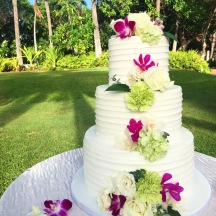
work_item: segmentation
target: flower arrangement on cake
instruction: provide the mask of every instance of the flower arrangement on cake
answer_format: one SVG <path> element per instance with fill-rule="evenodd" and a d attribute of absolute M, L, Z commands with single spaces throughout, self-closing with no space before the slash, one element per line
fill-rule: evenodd
<path fill-rule="evenodd" d="M 177 203 L 181 200 L 180 193 L 185 189 L 177 183 L 169 182 L 172 177 L 171 173 L 165 173 L 162 177 L 156 172 L 152 172 L 142 169 L 130 172 L 121 172 L 115 177 L 110 177 L 105 180 L 104 186 L 100 191 L 98 198 L 98 205 L 101 210 L 110 211 L 113 216 L 123 215 L 124 216 L 158 216 L 171 215 L 176 216 L 180 215 L 177 209 Z M 174 82 L 170 80 L 168 72 L 162 68 L 159 64 L 152 60 L 151 54 L 145 54 L 140 53 L 135 59 L 131 59 L 133 66 L 128 75 L 128 84 L 121 83 L 121 79 L 115 75 L 112 78 L 113 84 L 106 89 L 106 91 L 119 91 L 126 92 L 125 97 L 127 108 L 134 112 L 147 110 L 155 103 L 155 91 L 163 92 L 173 86 Z M 169 146 L 169 142 L 167 138 L 169 134 L 161 130 L 152 117 L 146 116 L 142 116 L 141 120 L 130 119 L 125 131 L 126 139 L 118 140 L 117 144 L 122 149 L 132 151 L 137 151 L 148 161 L 153 162 L 166 156 Z M 164 26 L 162 21 L 159 17 L 153 21 L 147 13 L 139 13 L 137 14 L 130 14 L 123 20 L 121 19 L 111 22 L 110 26 L 116 33 L 116 37 L 122 39 L 129 38 L 134 35 L 139 37 L 143 43 L 147 43 L 152 46 L 158 43 L 163 35 L 171 36 L 167 33 L 163 32 Z"/>
<path fill-rule="evenodd" d="M 150 45 L 154 45 L 158 43 L 163 35 L 171 38 L 175 40 L 176 40 L 175 36 L 167 32 L 163 31 L 165 27 L 162 20 L 158 17 L 154 20 L 152 20 L 150 16 L 145 12 L 143 13 L 132 13 L 127 16 L 123 21 L 123 19 L 119 19 L 115 21 L 114 20 L 110 23 L 110 27 L 116 32 L 117 36 L 123 39 L 127 37 L 131 37 L 132 35 L 139 36 L 141 36 L 140 37 L 142 41 L 147 43 Z"/>
<path fill-rule="evenodd" d="M 171 81 L 168 73 L 161 68 L 153 61 L 149 62 L 151 58 L 150 54 L 145 55 L 144 58 L 141 53 L 137 60 L 133 58 L 134 66 L 130 74 L 128 75 L 129 85 L 121 83 L 120 79 L 117 80 L 116 74 L 112 79 L 117 81 L 117 82 L 108 87 L 105 91 L 117 91 L 128 92 L 125 97 L 127 106 L 130 110 L 135 111 L 145 111 L 153 105 L 154 101 L 154 91 L 160 91 L 162 92 L 168 89 L 174 85 L 174 81 Z"/>
<path fill-rule="evenodd" d="M 139 151 L 142 156 L 147 160 L 151 162 L 155 161 L 162 158 L 166 155 L 169 146 L 169 142 L 167 138 L 169 135 L 168 133 L 164 132 L 158 127 L 156 126 L 154 118 L 150 118 L 146 116 L 143 116 L 141 120 L 137 121 L 134 119 L 130 119 L 129 125 L 127 125 L 127 127 L 126 134 L 130 136 L 130 140 L 124 143 L 130 143 L 131 146 L 133 146 L 131 149 Z"/>
<path fill-rule="evenodd" d="M 118 81 L 106 89 L 108 91 L 121 91 L 130 92 L 126 94 L 126 101 L 128 108 L 134 111 L 146 111 L 149 107 L 153 105 L 154 101 L 154 91 L 160 91 L 162 92 L 174 85 L 174 81 L 170 81 L 169 74 L 159 66 L 159 64 L 151 60 L 151 55 L 147 53 L 144 57 L 142 53 L 135 59 L 130 60 L 134 62 L 134 66 L 128 76 L 129 85 L 125 84 L 122 84 L 120 79 L 114 75 L 112 79 Z M 163 35 L 168 36 L 175 39 L 174 35 L 163 31 L 164 27 L 163 22 L 158 16 L 154 21 L 147 13 L 133 13 L 135 14 L 130 14 L 124 19 L 119 19 L 111 22 L 110 27 L 117 33 L 116 37 L 120 37 L 123 41 L 126 38 L 130 38 L 132 35 L 139 36 L 144 43 L 148 43 L 150 45 L 154 45 L 158 43 Z"/>
<path fill-rule="evenodd" d="M 185 189 L 177 183 L 179 182 L 173 183 L 169 181 L 172 177 L 171 173 L 166 173 L 161 177 L 158 173 L 154 172 L 149 172 L 143 169 L 130 172 L 121 172 L 114 178 L 110 177 L 110 178 L 105 179 L 103 188 L 101 188 L 99 195 L 97 199 L 98 204 L 99 208 L 103 211 L 110 211 L 113 216 L 120 216 L 118 215 L 127 216 L 163 216 L 168 215 L 175 216 L 179 216 L 180 214 L 178 211 L 178 203 L 181 199 L 180 193 Z"/>

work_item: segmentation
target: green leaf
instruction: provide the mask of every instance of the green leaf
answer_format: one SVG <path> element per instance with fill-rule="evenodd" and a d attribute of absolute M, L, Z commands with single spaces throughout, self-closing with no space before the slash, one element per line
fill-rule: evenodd
<path fill-rule="evenodd" d="M 134 171 L 128 172 L 133 175 L 136 182 L 139 182 L 137 181 L 141 178 L 144 178 L 145 176 L 146 171 L 143 169 L 138 170 Z"/>
<path fill-rule="evenodd" d="M 126 92 L 130 92 L 130 89 L 128 85 L 124 84 L 117 83 L 119 84 L 114 84 L 108 87 L 105 91 L 119 91 Z"/>
<path fill-rule="evenodd" d="M 181 216 L 181 215 L 178 211 L 174 210 L 173 210 L 171 206 L 168 206 L 167 211 L 170 216 Z"/>
<path fill-rule="evenodd" d="M 176 36 L 168 32 L 164 32 L 164 36 L 165 36 L 174 40 L 178 42 L 177 38 L 175 37 Z"/>
<path fill-rule="evenodd" d="M 164 132 L 162 136 L 165 138 L 168 138 L 166 137 L 171 136 L 166 132 Z"/>

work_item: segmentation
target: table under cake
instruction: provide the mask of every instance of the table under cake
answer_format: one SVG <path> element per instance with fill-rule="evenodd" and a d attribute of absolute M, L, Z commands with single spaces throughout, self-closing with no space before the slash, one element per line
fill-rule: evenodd
<path fill-rule="evenodd" d="M 77 149 L 60 154 L 43 161 L 28 169 L 11 184 L 0 199 L 0 216 L 26 216 L 28 212 L 30 212 L 33 206 L 37 206 L 43 208 L 43 202 L 48 199 L 55 200 L 70 199 L 73 203 L 72 209 L 69 213 L 69 215 L 78 216 L 87 216 L 87 214 L 78 207 L 72 199 L 71 194 L 71 184 L 73 177 L 76 172 L 83 164 L 83 153 L 82 148 Z M 216 158 L 211 157 L 197 152 L 195 152 L 195 168 L 201 172 L 208 180 L 212 190 L 211 197 L 208 208 L 207 208 L 203 216 L 216 216 Z"/>

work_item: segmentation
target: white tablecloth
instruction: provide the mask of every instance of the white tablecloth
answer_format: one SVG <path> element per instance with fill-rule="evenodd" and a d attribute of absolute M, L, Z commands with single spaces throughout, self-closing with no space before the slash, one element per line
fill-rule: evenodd
<path fill-rule="evenodd" d="M 10 185 L 1 198 L 0 203 L 0 216 L 26 216 L 27 213 L 31 211 L 32 206 L 38 206 L 43 210 L 43 202 L 48 199 L 55 200 L 61 200 L 66 198 L 72 200 L 70 188 L 74 173 L 83 165 L 83 153 L 81 148 L 71 151 L 70 151 L 57 155 L 39 163 L 27 170 L 21 175 Z M 203 216 L 216 216 L 216 158 L 211 157 L 200 153 L 195 152 L 195 163 L 196 169 L 203 173 L 210 183 L 212 190 L 211 199 L 207 210 Z M 73 201 L 73 207 L 69 214 L 75 216 L 87 216 Z"/>

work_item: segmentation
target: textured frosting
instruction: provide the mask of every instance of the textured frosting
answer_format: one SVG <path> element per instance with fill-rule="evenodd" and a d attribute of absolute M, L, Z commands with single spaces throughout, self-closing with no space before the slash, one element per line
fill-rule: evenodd
<path fill-rule="evenodd" d="M 155 92 L 155 103 L 147 111 L 143 112 L 133 112 L 127 108 L 125 101 L 125 93 L 119 92 L 109 92 L 104 90 L 109 86 L 105 85 L 97 86 L 96 93 L 96 135 L 103 138 L 110 139 L 115 138 L 115 135 L 119 135 L 124 134 L 125 127 L 128 125 L 130 119 L 133 118 L 139 121 L 141 116 L 147 114 L 155 116 L 156 120 L 163 123 L 163 130 L 169 133 L 169 132 L 174 131 L 180 129 L 182 124 L 181 120 L 182 116 L 182 91 L 181 87 L 176 85 L 164 92 Z"/>
<path fill-rule="evenodd" d="M 185 189 L 186 194 L 191 188 L 193 183 L 194 163 L 194 151 L 193 136 L 191 132 L 184 128 L 180 129 L 179 133 L 171 133 L 169 137 L 170 146 L 166 156 L 164 158 L 154 162 L 150 162 L 144 159 L 144 158 L 139 152 L 135 151 L 128 151 L 122 150 L 118 148 L 114 141 L 110 141 L 106 139 L 102 139 L 96 136 L 95 132 L 95 125 L 86 132 L 84 140 L 84 176 L 87 187 L 90 191 L 96 195 L 99 190 L 103 185 L 103 180 L 105 176 L 116 176 L 119 171 L 131 171 L 143 168 L 150 171 L 155 171 L 162 175 L 166 172 L 172 173 L 173 177 L 173 181 L 178 181 Z"/>
<path fill-rule="evenodd" d="M 109 81 L 108 85 L 102 85 L 97 87 L 96 92 L 96 125 L 90 128 L 86 133 L 84 139 L 84 178 L 87 187 L 95 196 L 103 185 L 103 181 L 104 177 L 116 176 L 121 171 L 134 171 L 141 168 L 150 171 L 158 172 L 161 176 L 165 173 L 171 173 L 174 181 L 178 182 L 185 188 L 184 193 L 186 197 L 193 189 L 194 163 L 194 144 L 192 132 L 182 127 L 182 90 L 180 86 L 175 85 L 163 92 L 155 91 L 155 102 L 149 109 L 144 112 L 133 112 L 127 108 L 124 92 L 113 92 L 105 91 L 107 87 L 118 80 L 122 83 L 128 84 L 128 78 L 134 66 L 133 58 L 137 60 L 141 53 L 144 57 L 147 53 L 151 55 L 151 60 L 155 61 L 164 70 L 168 73 L 168 61 L 169 45 L 167 39 L 163 36 L 157 45 L 151 46 L 141 41 L 139 37 L 133 36 L 134 37 L 122 39 L 113 37 L 109 40 Z M 137 151 L 131 151 L 123 150 L 118 147 L 118 141 L 124 138 L 125 130 L 131 118 L 140 120 L 143 115 L 149 115 L 154 117 L 157 122 L 162 122 L 163 126 L 162 130 L 169 133 L 169 148 L 165 157 L 156 161 L 152 162 L 145 160 L 143 156 Z M 115 77 L 116 81 L 111 78 Z"/>
<path fill-rule="evenodd" d="M 120 79 L 120 83 L 128 83 L 128 75 L 131 71 L 135 65 L 132 59 L 138 59 L 139 55 L 142 54 L 144 55 L 149 54 L 151 55 L 151 60 L 155 61 L 161 69 L 162 68 L 168 72 L 168 62 L 169 48 L 169 44 L 167 38 L 163 36 L 160 41 L 157 45 L 150 46 L 149 44 L 142 42 L 139 36 L 134 36 L 129 38 L 121 39 L 114 36 L 109 40 L 109 85 L 113 84 L 112 78 L 115 74 L 117 79 Z"/>

